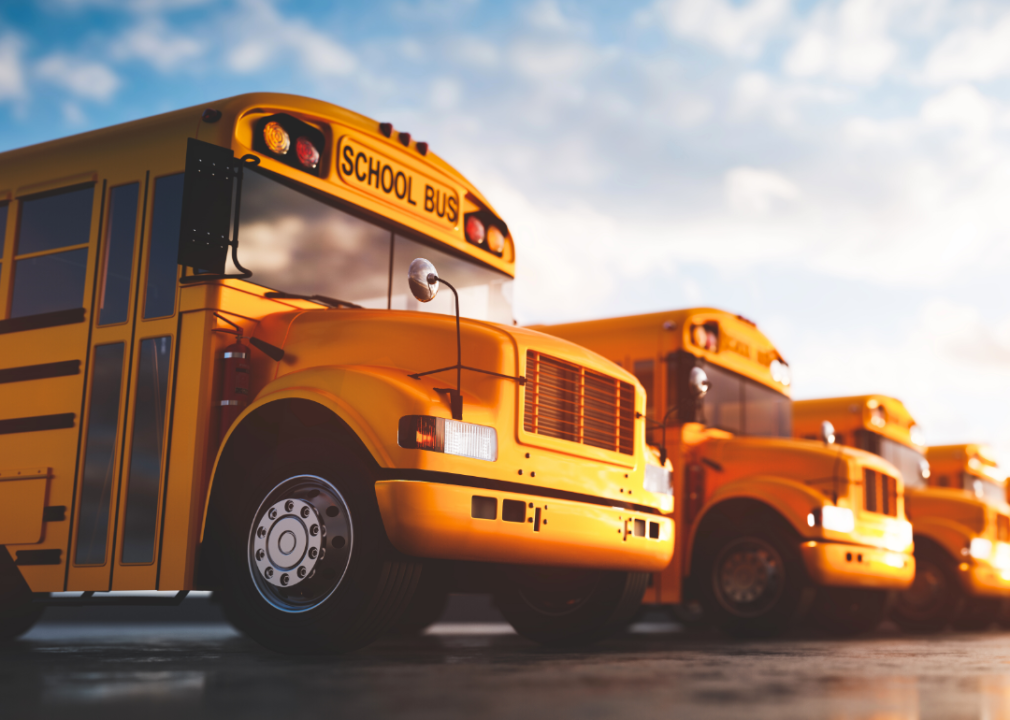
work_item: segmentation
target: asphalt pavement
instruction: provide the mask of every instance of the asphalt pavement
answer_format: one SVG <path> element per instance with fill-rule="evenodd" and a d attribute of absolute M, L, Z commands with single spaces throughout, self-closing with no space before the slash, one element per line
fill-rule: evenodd
<path fill-rule="evenodd" d="M 191 720 L 198 718 L 625 718 L 802 718 L 865 719 L 957 718 L 985 720 L 1010 719 L 1010 633 L 946 634 L 930 637 L 908 637 L 886 628 L 874 636 L 844 641 L 799 637 L 776 641 L 744 642 L 691 634 L 659 616 L 634 625 L 629 632 L 584 651 L 550 651 L 523 640 L 492 615 L 439 623 L 422 637 L 384 639 L 362 651 L 338 657 L 285 657 L 265 651 L 207 612 L 202 616 L 169 623 L 148 618 L 82 620 L 66 616 L 49 617 L 18 642 L 0 649 L 0 718 L 120 718 Z"/>

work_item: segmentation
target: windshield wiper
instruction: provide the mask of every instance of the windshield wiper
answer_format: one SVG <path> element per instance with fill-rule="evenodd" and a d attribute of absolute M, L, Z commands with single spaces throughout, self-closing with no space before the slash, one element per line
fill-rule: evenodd
<path fill-rule="evenodd" d="M 272 291 L 265 294 L 267 298 L 276 299 L 298 299 L 318 302 L 335 308 L 342 307 L 357 309 L 365 309 L 357 304 L 321 295 L 303 295 L 281 291 Z"/>

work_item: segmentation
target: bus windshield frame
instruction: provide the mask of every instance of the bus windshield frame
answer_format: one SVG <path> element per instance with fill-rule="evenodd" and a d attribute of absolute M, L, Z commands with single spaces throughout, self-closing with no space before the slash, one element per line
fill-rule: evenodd
<path fill-rule="evenodd" d="M 869 430 L 864 429 L 856 431 L 856 446 L 880 456 L 896 467 L 900 472 L 905 488 L 922 489 L 928 487 L 928 476 L 924 471 L 928 470 L 928 464 L 924 453 L 910 446 Z"/>
<path fill-rule="evenodd" d="M 405 228 L 333 196 L 320 193 L 285 176 L 254 168 L 243 175 L 238 260 L 254 274 L 246 281 L 278 291 L 308 296 L 319 295 L 374 309 L 398 309 L 453 315 L 455 311 L 452 293 L 441 293 L 428 303 L 418 302 L 410 292 L 407 282 L 407 269 L 414 258 L 423 257 L 433 262 L 438 272 L 455 286 L 460 296 L 460 316 L 512 325 L 512 277 L 415 230 Z M 238 272 L 229 258 L 226 272 Z"/>

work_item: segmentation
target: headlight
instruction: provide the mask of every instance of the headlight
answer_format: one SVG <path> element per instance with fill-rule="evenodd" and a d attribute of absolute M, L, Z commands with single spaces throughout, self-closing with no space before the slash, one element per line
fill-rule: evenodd
<path fill-rule="evenodd" d="M 844 533 L 851 533 L 854 529 L 855 524 L 852 510 L 836 506 L 826 505 L 821 508 L 821 524 L 824 529 Z"/>
<path fill-rule="evenodd" d="M 672 473 L 660 466 L 647 463 L 645 469 L 644 489 L 651 492 L 669 495 L 673 495 L 672 482 Z"/>
<path fill-rule="evenodd" d="M 993 561 L 993 565 L 1000 570 L 1006 570 L 1010 569 L 1010 546 L 1006 543 L 1000 542 L 996 544 L 995 555 Z"/>
<path fill-rule="evenodd" d="M 990 540 L 978 536 L 970 541 L 969 551 L 972 558 L 982 560 L 988 560 L 992 554 L 993 547 Z"/>
<path fill-rule="evenodd" d="M 422 449 L 492 462 L 497 460 L 497 436 L 495 428 L 438 417 L 412 415 L 402 417 L 399 422 L 398 433 L 398 443 L 401 447 L 411 449 Z"/>
<path fill-rule="evenodd" d="M 892 524 L 885 535 L 884 544 L 887 549 L 897 552 L 904 552 L 913 541 L 913 529 L 911 523 L 904 521 L 899 521 Z"/>

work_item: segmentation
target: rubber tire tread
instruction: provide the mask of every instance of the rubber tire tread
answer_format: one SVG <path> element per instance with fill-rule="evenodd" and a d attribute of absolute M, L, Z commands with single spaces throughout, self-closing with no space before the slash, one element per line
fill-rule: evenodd
<path fill-rule="evenodd" d="M 569 647 L 591 644 L 622 631 L 635 615 L 647 587 L 650 574 L 639 572 L 602 571 L 601 583 L 585 602 L 567 616 L 547 615 L 530 606 L 521 593 L 521 585 L 515 581 L 507 582 L 495 595 L 495 602 L 505 618 L 521 636 L 546 646 Z"/>
<path fill-rule="evenodd" d="M 890 617 L 905 633 L 930 634 L 941 632 L 957 615 L 964 600 L 964 594 L 960 584 L 955 562 L 946 552 L 928 540 L 921 538 L 915 538 L 915 548 L 914 552 L 917 574 L 929 562 L 936 564 L 944 575 L 951 590 L 945 602 L 932 617 L 924 620 L 909 617 L 901 613 L 901 592 L 897 596 L 897 600 L 891 610 Z"/>
<path fill-rule="evenodd" d="M 5 547 L 0 545 L 0 644 L 12 641 L 27 632 L 41 617 L 45 609 L 43 605 L 34 603 L 32 592 Z"/>
<path fill-rule="evenodd" d="M 701 571 L 696 587 L 704 612 L 722 632 L 736 638 L 764 638 L 780 636 L 803 620 L 809 593 L 805 592 L 809 583 L 797 543 L 781 525 L 764 517 L 759 521 L 747 521 L 722 524 L 701 544 L 692 573 Z M 759 538 L 774 546 L 785 564 L 786 580 L 779 602 L 763 615 L 756 617 L 741 617 L 724 608 L 714 594 L 712 573 L 715 562 L 723 548 L 731 542 L 748 537 Z"/>

